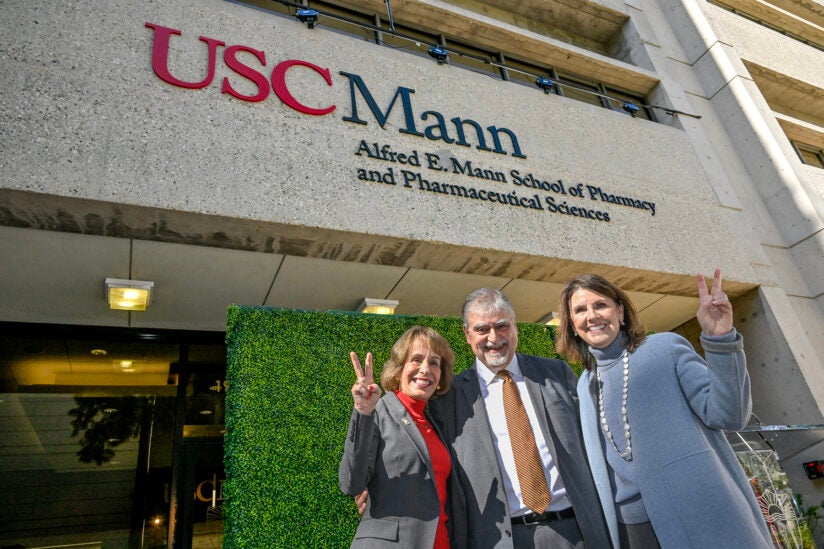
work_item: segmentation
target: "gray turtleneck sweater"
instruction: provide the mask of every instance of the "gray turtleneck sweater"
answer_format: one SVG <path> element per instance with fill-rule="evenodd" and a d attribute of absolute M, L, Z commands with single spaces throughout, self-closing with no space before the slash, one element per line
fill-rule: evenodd
<path fill-rule="evenodd" d="M 594 402 L 598 403 L 598 391 L 604 391 L 604 409 L 609 428 L 618 449 L 623 452 L 627 445 L 621 408 L 623 383 L 623 359 L 624 345 L 621 337 L 617 337 L 609 346 L 603 349 L 589 348 L 596 360 L 596 366 L 600 372 L 602 388 L 592 386 L 595 391 L 592 397 Z M 600 429 L 601 444 L 607 460 L 609 477 L 615 499 L 617 517 L 619 522 L 633 524 L 648 521 L 636 479 L 634 464 L 630 455 L 626 460 L 620 456 L 605 435 L 604 430 Z M 633 390 L 631 373 L 627 391 Z M 632 361 L 630 360 L 629 368 L 631 372 Z"/>

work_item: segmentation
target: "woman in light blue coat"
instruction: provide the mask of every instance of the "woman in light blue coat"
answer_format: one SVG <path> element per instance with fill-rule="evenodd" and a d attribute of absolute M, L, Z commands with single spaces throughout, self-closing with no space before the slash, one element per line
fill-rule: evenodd
<path fill-rule="evenodd" d="M 752 487 L 722 431 L 744 428 L 751 413 L 750 385 L 741 335 L 734 329 L 731 303 L 721 289 L 721 270 L 716 270 L 710 290 L 702 275 L 698 275 L 699 307 L 697 314 L 706 361 L 679 334 L 661 333 L 647 336 L 627 294 L 598 275 L 584 275 L 569 282 L 560 295 L 561 321 L 558 332 L 558 349 L 568 360 L 583 363 L 586 370 L 579 379 L 578 390 L 586 451 L 614 546 L 621 549 L 686 549 L 691 548 L 766 549 L 774 546 Z"/>

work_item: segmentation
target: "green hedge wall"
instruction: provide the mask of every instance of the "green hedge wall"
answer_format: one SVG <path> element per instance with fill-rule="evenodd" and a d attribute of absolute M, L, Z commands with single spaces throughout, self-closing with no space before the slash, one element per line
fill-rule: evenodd
<path fill-rule="evenodd" d="M 225 458 L 226 465 L 224 547 L 228 549 L 323 548 L 349 547 L 359 519 L 353 500 L 338 489 L 337 472 L 352 406 L 350 390 L 355 378 L 349 355 L 352 350 L 362 357 L 369 351 L 373 352 L 376 380 L 394 342 L 410 325 L 425 324 L 441 332 L 454 348 L 458 372 L 470 366 L 474 358 L 462 332 L 459 317 L 391 316 L 337 312 L 308 312 L 269 308 L 232 306 L 228 312 L 227 339 L 227 376 Z M 552 335 L 544 325 L 519 323 L 519 352 L 541 356 L 556 357 Z"/>

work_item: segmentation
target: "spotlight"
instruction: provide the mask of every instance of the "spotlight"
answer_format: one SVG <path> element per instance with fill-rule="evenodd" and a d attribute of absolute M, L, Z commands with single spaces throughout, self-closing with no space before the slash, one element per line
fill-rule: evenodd
<path fill-rule="evenodd" d="M 438 64 L 444 64 L 448 58 L 448 54 L 447 50 L 438 46 L 431 46 L 428 52 L 431 57 L 437 60 Z"/>
<path fill-rule="evenodd" d="M 624 111 L 625 111 L 633 117 L 637 117 L 636 116 L 640 109 L 640 107 L 630 102 L 625 102 L 622 107 Z"/>
<path fill-rule="evenodd" d="M 313 9 L 296 9 L 296 16 L 299 21 L 306 23 L 309 29 L 313 29 L 318 19 L 318 11 Z"/>
<path fill-rule="evenodd" d="M 555 91 L 556 83 L 550 79 L 545 77 L 538 77 L 535 83 L 538 87 L 542 89 L 547 94 Z"/>

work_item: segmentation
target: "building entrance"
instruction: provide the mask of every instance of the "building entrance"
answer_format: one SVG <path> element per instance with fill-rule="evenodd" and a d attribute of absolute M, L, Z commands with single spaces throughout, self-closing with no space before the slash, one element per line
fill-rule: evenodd
<path fill-rule="evenodd" d="M 222 334 L 155 332 L 5 323 L 0 329 L 0 475 L 7 496 L 0 501 L 0 539 L 4 548 L 41 548 L 57 546 L 106 549 L 180 547 L 220 547 L 222 542 L 223 426 L 225 351 Z"/>

